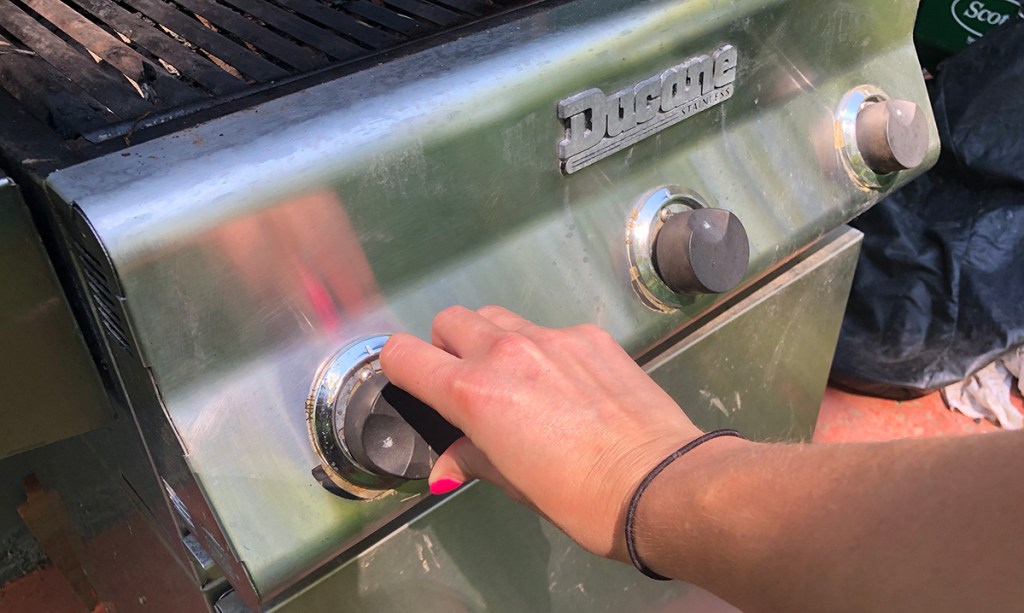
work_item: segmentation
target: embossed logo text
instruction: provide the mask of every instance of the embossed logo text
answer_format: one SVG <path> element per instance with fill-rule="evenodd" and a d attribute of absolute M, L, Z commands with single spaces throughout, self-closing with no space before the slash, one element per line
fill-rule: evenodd
<path fill-rule="evenodd" d="M 690 58 L 680 64 L 610 95 L 595 87 L 564 99 L 558 103 L 557 112 L 565 127 L 565 135 L 558 145 L 558 153 L 563 173 L 570 174 L 628 147 L 688 117 L 728 99 L 733 94 L 738 55 L 735 46 L 726 44 L 709 55 L 703 54 Z"/>

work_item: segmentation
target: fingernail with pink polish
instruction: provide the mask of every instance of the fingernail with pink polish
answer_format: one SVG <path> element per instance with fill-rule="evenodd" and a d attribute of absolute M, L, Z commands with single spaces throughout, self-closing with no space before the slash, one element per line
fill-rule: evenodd
<path fill-rule="evenodd" d="M 463 483 L 449 478 L 442 478 L 430 484 L 430 492 L 434 495 L 440 495 L 448 493 L 460 487 Z"/>

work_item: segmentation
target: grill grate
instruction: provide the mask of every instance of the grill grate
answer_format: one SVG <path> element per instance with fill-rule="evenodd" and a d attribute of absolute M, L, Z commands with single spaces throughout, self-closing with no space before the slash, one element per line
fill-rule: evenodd
<path fill-rule="evenodd" d="M 404 43 L 531 2 L 507 0 L 0 0 L 0 86 L 35 116 L 67 139 L 85 135 L 96 142 L 118 133 L 104 128 L 165 116 L 176 116 L 173 110 L 201 108 L 284 79 L 382 52 Z"/>

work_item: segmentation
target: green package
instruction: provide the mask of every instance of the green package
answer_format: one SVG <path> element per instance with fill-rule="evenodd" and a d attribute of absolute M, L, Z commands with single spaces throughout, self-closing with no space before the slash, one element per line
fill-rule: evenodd
<path fill-rule="evenodd" d="M 920 58 L 924 67 L 933 70 L 941 60 L 980 38 L 989 30 L 1019 16 L 1021 9 L 1020 0 L 921 0 L 914 36 Z"/>

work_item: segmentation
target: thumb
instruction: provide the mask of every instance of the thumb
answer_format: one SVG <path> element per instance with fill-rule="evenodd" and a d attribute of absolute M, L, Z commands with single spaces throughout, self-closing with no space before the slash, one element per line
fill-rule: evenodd
<path fill-rule="evenodd" d="M 456 489 L 468 481 L 478 478 L 501 484 L 504 480 L 500 476 L 498 472 L 480 449 L 473 444 L 467 437 L 463 436 L 455 441 L 436 461 L 429 477 L 430 490 L 432 494 L 438 495 L 447 493 Z"/>

